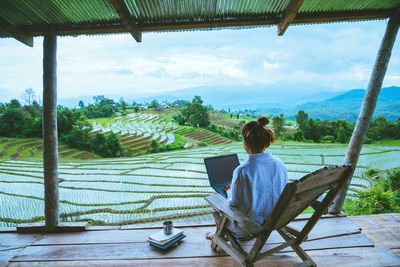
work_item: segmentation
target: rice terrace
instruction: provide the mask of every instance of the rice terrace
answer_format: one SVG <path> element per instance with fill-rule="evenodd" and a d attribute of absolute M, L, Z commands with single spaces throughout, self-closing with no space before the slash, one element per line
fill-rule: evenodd
<path fill-rule="evenodd" d="M 88 221 L 98 225 L 119 225 L 159 221 L 172 218 L 177 221 L 192 222 L 207 221 L 211 219 L 211 208 L 206 204 L 204 197 L 213 193 L 208 181 L 203 159 L 205 157 L 234 153 L 238 153 L 241 162 L 247 157 L 240 142 L 228 144 L 145 155 L 141 155 L 131 158 L 112 158 L 108 159 L 92 158 L 78 161 L 76 153 L 65 157 L 60 153 L 62 160 L 59 166 L 60 196 L 60 221 Z M 3 159 L 0 163 L 0 201 L 2 208 L 0 212 L 0 227 L 14 226 L 24 222 L 44 221 L 43 167 L 40 160 Z M 290 180 L 298 179 L 306 174 L 325 166 L 342 164 L 347 146 L 339 144 L 313 144 L 293 142 L 282 142 L 272 146 L 269 150 L 284 161 L 287 166 Z M 175 141 L 173 133 L 178 127 L 168 123 L 161 123 L 158 117 L 154 115 L 138 116 L 143 120 L 133 123 L 134 114 L 123 119 L 119 118 L 107 125 L 94 124 L 94 131 L 116 131 L 121 135 L 121 140 L 142 140 L 138 144 L 139 150 L 142 143 L 148 144 L 153 139 L 157 139 L 162 143 L 171 144 Z M 375 145 L 364 145 L 348 195 L 352 197 L 356 193 L 375 184 L 372 178 L 365 174 L 367 170 L 378 168 L 382 170 L 400 167 L 400 148 L 396 146 Z M 12 155 L 17 151 L 21 153 L 29 147 L 26 143 L 33 145 L 40 142 L 31 140 L 19 142 L 2 139 L 0 145 L 2 149 Z M 126 141 L 135 150 L 134 142 Z"/>

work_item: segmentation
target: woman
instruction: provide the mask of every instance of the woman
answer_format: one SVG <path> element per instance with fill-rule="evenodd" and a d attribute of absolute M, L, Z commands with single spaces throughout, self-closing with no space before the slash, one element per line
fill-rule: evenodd
<path fill-rule="evenodd" d="M 269 215 L 288 181 L 286 168 L 281 160 L 273 156 L 270 152 L 264 154 L 264 150 L 270 146 L 275 140 L 273 132 L 265 126 L 269 123 L 268 117 L 261 117 L 256 121 L 251 121 L 246 123 L 242 128 L 243 145 L 245 150 L 249 155 L 248 159 L 234 170 L 231 186 L 225 187 L 228 195 L 229 204 L 238 208 L 255 221 L 262 224 Z M 251 237 L 238 226 L 231 223 L 228 227 L 237 238 L 246 239 Z M 207 233 L 205 238 L 211 239 L 212 233 Z"/>

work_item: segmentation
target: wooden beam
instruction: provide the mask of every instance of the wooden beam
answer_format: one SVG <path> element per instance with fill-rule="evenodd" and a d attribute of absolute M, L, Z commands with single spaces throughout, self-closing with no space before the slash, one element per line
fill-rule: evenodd
<path fill-rule="evenodd" d="M 359 116 L 357 121 L 350 141 L 345 159 L 345 164 L 352 164 L 356 166 L 362 147 L 366 135 L 377 103 L 377 101 L 382 85 L 390 58 L 392 49 L 399 29 L 400 21 L 400 16 L 395 16 L 390 19 L 387 26 L 386 31 L 381 43 L 372 73 L 370 78 L 365 96 L 362 105 Z M 336 213 L 341 211 L 351 180 L 350 178 L 343 189 L 334 200 L 329 212 Z"/>
<path fill-rule="evenodd" d="M 119 16 L 122 24 L 126 27 L 133 37 L 137 42 L 141 42 L 142 36 L 142 32 L 139 28 L 138 26 L 133 19 L 124 1 L 125 0 L 109 0 L 110 3 L 113 7 Z"/>
<path fill-rule="evenodd" d="M 288 5 L 281 19 L 278 24 L 278 35 L 281 36 L 282 36 L 288 27 L 293 21 L 295 18 L 298 11 L 304 0 L 291 0 Z"/>
<path fill-rule="evenodd" d="M 81 232 L 86 231 L 88 227 L 88 223 L 86 222 L 60 222 L 62 223 L 58 223 L 56 227 L 54 232 L 60 233 L 73 232 Z M 17 226 L 17 232 L 20 233 L 42 233 L 47 232 L 46 224 L 41 222 L 37 223 L 30 223 L 22 224 Z"/>
<path fill-rule="evenodd" d="M 19 41 L 28 46 L 33 47 L 33 36 L 29 35 L 23 31 L 12 25 L 7 21 L 1 17 L 0 18 L 0 30 L 3 31 L 9 35 L 9 36 L 14 38 Z"/>
<path fill-rule="evenodd" d="M 49 232 L 55 232 L 57 228 L 59 219 L 59 199 L 58 176 L 58 144 L 57 121 L 57 64 L 56 60 L 57 44 L 57 38 L 54 27 L 48 30 L 47 30 L 44 36 L 43 47 L 43 161 L 44 175 L 45 197 L 45 214 L 46 230 Z"/>

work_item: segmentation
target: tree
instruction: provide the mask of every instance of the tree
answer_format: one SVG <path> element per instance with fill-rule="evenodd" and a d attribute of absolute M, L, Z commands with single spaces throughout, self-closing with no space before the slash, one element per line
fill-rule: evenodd
<path fill-rule="evenodd" d="M 344 127 L 340 127 L 338 131 L 337 137 L 337 141 L 341 143 L 345 143 L 347 142 L 347 138 Z"/>
<path fill-rule="evenodd" d="M 104 145 L 104 154 L 109 157 L 115 157 L 120 155 L 122 150 L 122 146 L 121 146 L 119 138 L 115 133 L 112 132 L 108 135 L 107 136 Z"/>
<path fill-rule="evenodd" d="M 127 106 L 125 101 L 122 100 L 121 103 L 122 112 L 123 110 L 125 113 L 126 109 L 126 105 Z"/>
<path fill-rule="evenodd" d="M 185 121 L 189 123 L 193 126 L 207 127 L 210 123 L 209 112 L 208 114 L 208 109 L 202 105 L 203 101 L 202 101 L 200 96 L 195 96 L 192 101 L 192 102 L 187 104 L 186 107 L 181 110 L 181 113 Z"/>
<path fill-rule="evenodd" d="M 95 104 L 99 104 L 103 99 L 105 99 L 104 95 L 96 95 L 98 96 L 93 96 L 93 100 L 95 101 Z"/>
<path fill-rule="evenodd" d="M 295 116 L 298 127 L 299 128 L 304 132 L 307 124 L 308 118 L 308 114 L 302 110 L 301 110 L 299 111 L 298 112 L 296 116 Z"/>
<path fill-rule="evenodd" d="M 136 104 L 133 108 L 136 113 L 139 111 L 139 106 L 137 105 Z"/>
<path fill-rule="evenodd" d="M 147 153 L 155 153 L 159 152 L 159 150 L 160 146 L 158 141 L 156 140 L 152 140 L 150 144 L 147 148 Z"/>
<path fill-rule="evenodd" d="M 158 102 L 155 98 L 154 101 L 153 99 L 150 105 L 150 107 L 155 108 L 158 106 Z"/>
<path fill-rule="evenodd" d="M 92 147 L 95 152 L 100 154 L 101 155 L 104 150 L 104 145 L 106 141 L 105 135 L 102 133 L 97 132 L 92 142 Z"/>
<path fill-rule="evenodd" d="M 0 114 L 3 114 L 6 109 L 6 105 L 5 105 L 2 103 L 0 103 Z"/>
<path fill-rule="evenodd" d="M 29 106 L 31 105 L 31 101 L 33 102 L 35 95 L 36 97 L 35 91 L 31 88 L 26 88 L 23 94 L 22 95 L 23 99 L 27 102 Z"/>
<path fill-rule="evenodd" d="M 396 122 L 396 133 L 397 133 L 395 137 L 396 139 L 400 139 L 400 118 L 399 116 Z"/>
<path fill-rule="evenodd" d="M 80 109 L 83 109 L 84 107 L 84 102 L 81 100 L 80 99 L 78 106 L 79 104 Z"/>
<path fill-rule="evenodd" d="M 17 108 L 11 107 L 13 108 L 7 108 L 7 109 L 3 114 L 0 121 L 0 135 L 4 136 L 15 137 L 23 137 L 22 132 L 24 128 L 24 115 L 22 110 Z"/>
<path fill-rule="evenodd" d="M 192 99 L 192 103 L 194 103 L 202 105 L 203 103 L 203 99 L 202 101 L 201 96 L 194 96 L 193 101 Z"/>
<path fill-rule="evenodd" d="M 300 142 L 304 141 L 304 134 L 302 130 L 300 129 L 296 129 L 293 134 L 293 137 L 295 141 L 299 141 Z"/>
<path fill-rule="evenodd" d="M 19 101 L 15 99 L 12 99 L 9 104 L 6 104 L 7 108 L 13 108 L 20 109 L 21 107 L 21 105 Z"/>
<path fill-rule="evenodd" d="M 174 115 L 173 118 L 179 125 L 184 125 L 186 121 L 185 120 L 183 116 L 181 115 L 183 114 L 176 114 L 178 115 Z"/>
<path fill-rule="evenodd" d="M 281 116 L 277 116 L 273 117 L 272 122 L 272 126 L 275 136 L 279 139 L 284 135 L 285 131 L 284 125 L 285 123 L 285 119 L 281 113 Z"/>

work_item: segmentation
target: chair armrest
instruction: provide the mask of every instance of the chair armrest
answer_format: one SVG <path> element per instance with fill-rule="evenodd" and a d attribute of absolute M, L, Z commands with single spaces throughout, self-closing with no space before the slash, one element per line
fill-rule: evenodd
<path fill-rule="evenodd" d="M 314 210 L 318 210 L 321 207 L 322 201 L 319 201 L 318 199 L 314 201 L 311 205 L 311 206 Z M 323 214 L 327 214 L 328 212 L 329 206 L 331 205 L 327 206 L 323 211 Z"/>
<path fill-rule="evenodd" d="M 228 200 L 219 194 L 215 194 L 205 198 L 206 201 L 211 204 L 214 210 L 226 215 L 231 221 L 235 221 L 239 223 L 240 227 L 247 232 L 253 235 L 256 235 L 264 230 L 260 223 L 256 222 L 246 215 L 236 207 L 230 206 Z"/>

